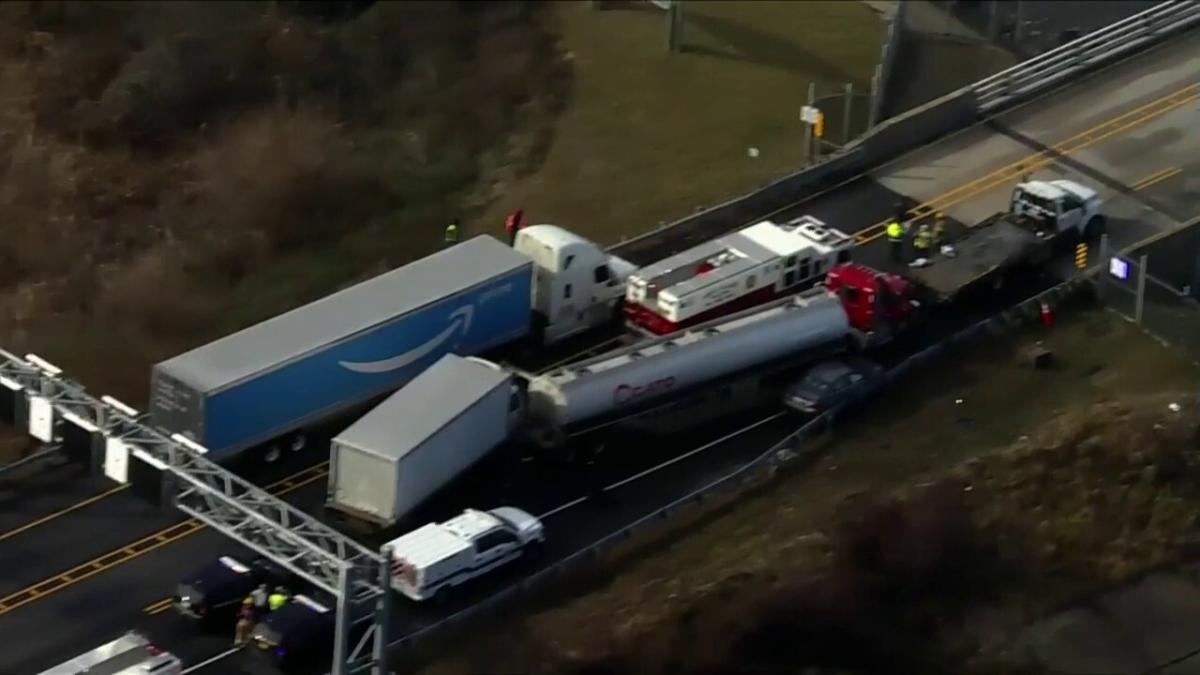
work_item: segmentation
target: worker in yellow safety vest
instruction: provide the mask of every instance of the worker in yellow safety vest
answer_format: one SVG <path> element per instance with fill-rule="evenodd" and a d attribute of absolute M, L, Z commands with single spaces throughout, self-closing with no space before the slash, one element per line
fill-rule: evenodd
<path fill-rule="evenodd" d="M 446 227 L 444 235 L 444 245 L 449 246 L 456 244 L 459 238 L 459 230 L 458 221 L 454 220 Z"/>
<path fill-rule="evenodd" d="M 890 221 L 886 228 L 886 234 L 889 244 L 892 260 L 896 262 L 902 262 L 904 255 L 903 246 L 904 242 L 905 230 L 898 217 Z"/>
<path fill-rule="evenodd" d="M 287 592 L 282 586 L 278 586 L 268 597 L 268 609 L 273 612 L 281 608 L 287 602 L 288 598 Z"/>
<path fill-rule="evenodd" d="M 913 246 L 918 258 L 929 258 L 931 249 L 933 244 L 933 234 L 931 229 L 928 224 L 922 224 L 914 237 Z"/>

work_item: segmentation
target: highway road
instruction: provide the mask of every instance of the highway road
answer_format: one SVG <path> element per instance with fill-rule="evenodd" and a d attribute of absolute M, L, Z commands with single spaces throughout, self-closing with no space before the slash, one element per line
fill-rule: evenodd
<path fill-rule="evenodd" d="M 860 258 L 871 264 L 883 259 L 882 222 L 901 199 L 920 217 L 942 209 L 958 228 L 1003 208 L 1012 183 L 1028 172 L 1039 178 L 1067 177 L 1099 187 L 1109 202 L 1109 233 L 1116 247 L 1171 229 L 1200 212 L 1200 169 L 1198 80 L 1200 76 L 1200 36 L 1190 35 L 989 122 L 947 138 L 774 215 L 778 217 L 812 213 L 861 240 Z M 0 497 L 11 505 L 0 518 L 0 627 L 7 648 L 0 652 L 0 673 L 31 673 L 93 646 L 128 627 L 142 627 L 192 664 L 225 650 L 230 636 L 196 639 L 171 612 L 150 612 L 187 570 L 222 552 L 238 550 L 215 533 L 189 525 L 182 516 L 160 513 L 101 479 L 72 476 L 69 468 L 58 467 L 27 484 L 7 477 L 0 483 Z M 586 475 L 513 455 L 499 456 L 466 477 L 424 511 L 439 518 L 467 505 L 487 506 L 508 501 L 540 513 L 594 492 L 600 486 L 671 456 L 697 448 L 755 417 L 746 413 L 697 432 L 662 439 L 632 438 L 610 443 L 605 454 L 636 447 L 637 454 L 598 462 Z M 579 547 L 598 534 L 730 469 L 797 425 L 795 418 L 776 417 L 741 436 L 729 439 L 672 466 L 664 476 L 638 481 L 549 518 L 550 561 Z M 298 456 L 269 476 L 255 476 L 263 485 L 275 482 L 288 470 L 299 474 L 289 483 L 277 485 L 287 500 L 315 509 L 323 499 L 324 482 L 321 468 L 304 468 L 307 459 Z M 200 671 L 216 673 L 254 672 L 239 654 Z M 397 631 L 428 623 L 437 613 L 402 611 Z M 467 595 L 489 593 L 499 578 Z"/>

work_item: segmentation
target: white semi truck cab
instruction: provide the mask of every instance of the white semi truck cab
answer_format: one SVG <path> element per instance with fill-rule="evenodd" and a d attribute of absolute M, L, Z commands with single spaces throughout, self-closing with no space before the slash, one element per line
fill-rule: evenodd
<path fill-rule="evenodd" d="M 1052 236 L 1072 232 L 1081 237 L 1089 237 L 1099 234 L 1103 229 L 1102 200 L 1095 190 L 1069 180 L 1038 181 L 1034 180 L 1020 183 L 1014 188 L 1010 203 L 1010 212 L 1017 217 L 1037 221 L 1044 235 Z"/>
<path fill-rule="evenodd" d="M 615 319 L 625 291 L 626 279 L 637 269 L 634 265 L 618 257 L 608 254 L 595 243 L 555 225 L 539 224 L 520 229 L 514 243 L 514 249 L 532 259 L 535 266 L 532 307 L 543 328 L 543 342 L 551 343 L 604 324 Z"/>

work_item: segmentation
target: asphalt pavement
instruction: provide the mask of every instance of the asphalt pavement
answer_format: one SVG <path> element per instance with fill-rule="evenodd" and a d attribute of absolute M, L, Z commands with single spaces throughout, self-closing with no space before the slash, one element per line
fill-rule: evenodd
<path fill-rule="evenodd" d="M 878 233 L 899 198 L 928 212 L 943 210 L 959 228 L 1003 208 L 1012 184 L 1026 170 L 1041 178 L 1068 177 L 1099 186 L 1109 201 L 1111 238 L 1118 247 L 1151 233 L 1168 231 L 1200 210 L 1196 122 L 1195 73 L 1200 71 L 1200 37 L 1189 36 L 983 125 L 953 136 L 774 215 L 778 218 L 810 213 L 862 240 L 859 259 L 871 263 L 887 256 Z M 183 518 L 151 509 L 123 490 L 97 499 L 113 485 L 60 467 L 21 485 L 0 484 L 0 497 L 12 506 L 0 513 L 0 537 L 92 498 L 96 499 L 66 514 L 27 528 L 0 541 L 0 631 L 7 646 L 0 654 L 0 673 L 32 673 L 99 644 L 130 627 L 140 627 L 193 664 L 227 649 L 229 636 L 198 638 L 171 612 L 149 614 L 141 610 L 169 594 L 175 582 L 190 569 L 236 547 L 215 532 L 172 530 Z M 583 472 L 511 453 L 496 457 L 432 500 L 421 515 L 441 518 L 469 505 L 486 507 L 511 502 L 538 514 L 595 491 L 603 484 L 699 446 L 755 418 L 747 413 L 697 432 L 664 438 L 632 437 L 609 443 L 607 453 L 622 452 L 616 459 L 603 458 Z M 724 441 L 658 474 L 549 517 L 550 544 L 545 563 L 560 559 L 605 533 L 732 469 L 799 424 L 793 417 L 780 417 L 741 436 Z M 288 457 L 288 464 L 252 476 L 267 485 L 286 473 L 307 470 L 305 483 L 284 496 L 302 507 L 319 513 L 325 487 L 312 456 Z M 401 610 L 395 634 L 433 622 L 460 604 L 431 610 Z M 531 569 L 517 566 L 480 583 L 457 601 L 467 604 Z M 243 655 L 235 655 L 202 672 L 238 672 Z M 122 550 L 120 564 L 104 565 L 105 555 Z"/>

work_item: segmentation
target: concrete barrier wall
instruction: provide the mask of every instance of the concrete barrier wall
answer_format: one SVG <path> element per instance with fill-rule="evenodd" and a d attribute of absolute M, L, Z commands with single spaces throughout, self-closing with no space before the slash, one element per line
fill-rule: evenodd
<path fill-rule="evenodd" d="M 969 89 L 963 89 L 930 102 L 906 114 L 893 118 L 874 128 L 860 140 L 863 153 L 863 166 L 874 167 L 973 125 L 978 121 L 975 96 Z"/>
<path fill-rule="evenodd" d="M 861 173 L 865 169 L 860 151 L 846 151 L 804 170 L 777 180 L 757 191 L 724 203 L 611 247 L 611 252 L 639 265 L 645 265 L 776 212 Z"/>

